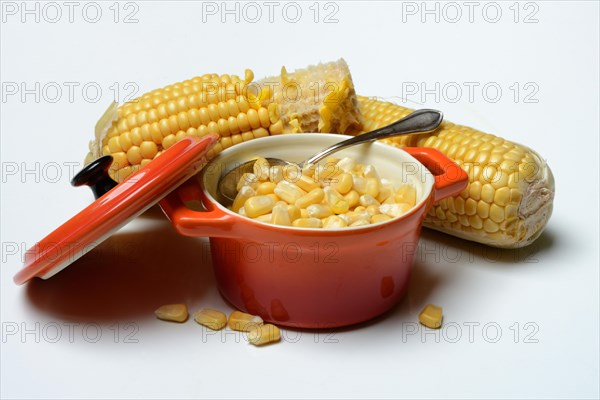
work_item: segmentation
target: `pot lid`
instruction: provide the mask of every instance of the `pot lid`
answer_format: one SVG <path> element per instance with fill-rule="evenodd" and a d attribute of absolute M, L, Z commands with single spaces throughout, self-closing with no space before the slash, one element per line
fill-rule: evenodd
<path fill-rule="evenodd" d="M 84 255 L 130 221 L 154 205 L 186 180 L 198 172 L 206 162 L 205 154 L 218 140 L 218 135 L 210 134 L 202 138 L 187 137 L 177 142 L 158 157 L 111 189 L 87 207 L 45 237 L 26 252 L 24 266 L 14 277 L 15 283 L 22 284 L 35 277 L 46 279 L 51 277 Z"/>

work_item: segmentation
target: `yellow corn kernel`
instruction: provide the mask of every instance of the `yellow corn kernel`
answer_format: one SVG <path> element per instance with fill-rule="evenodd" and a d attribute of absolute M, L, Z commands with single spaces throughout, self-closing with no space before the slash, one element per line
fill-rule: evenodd
<path fill-rule="evenodd" d="M 419 319 L 420 323 L 430 328 L 434 329 L 441 328 L 443 316 L 442 312 L 442 308 L 438 306 L 432 304 L 428 304 L 424 308 L 419 315 Z"/>
<path fill-rule="evenodd" d="M 302 175 L 308 176 L 309 177 L 313 177 L 315 171 L 316 165 L 311 163 L 306 163 L 308 164 L 304 164 L 302 168 Z"/>
<path fill-rule="evenodd" d="M 380 187 L 380 191 L 378 196 L 376 198 L 378 202 L 382 203 L 392 196 L 394 193 L 394 189 L 392 185 L 388 184 L 382 184 Z"/>
<path fill-rule="evenodd" d="M 265 195 L 274 193 L 274 191 L 276 184 L 273 182 L 262 182 L 257 186 L 256 190 L 256 194 L 261 195 Z"/>
<path fill-rule="evenodd" d="M 278 183 L 284 179 L 283 168 L 283 166 L 271 166 L 269 170 L 269 178 L 271 182 Z"/>
<path fill-rule="evenodd" d="M 294 220 L 292 224 L 294 227 L 311 228 L 320 228 L 322 227 L 322 223 L 321 219 L 317 218 L 309 217 L 307 218 L 301 218 Z"/>
<path fill-rule="evenodd" d="M 416 192 L 415 187 L 411 185 L 407 184 L 400 186 L 396 192 L 394 199 L 395 199 L 396 203 L 406 203 L 412 206 L 416 204 Z"/>
<path fill-rule="evenodd" d="M 168 305 L 164 305 L 155 310 L 155 314 L 159 319 L 167 321 L 178 322 L 183 322 L 187 320 L 188 316 L 188 310 L 186 304 L 172 304 Z"/>
<path fill-rule="evenodd" d="M 292 222 L 297 219 L 300 218 L 301 218 L 301 212 L 300 208 L 294 205 L 288 205 L 287 208 L 290 219 Z"/>
<path fill-rule="evenodd" d="M 342 171 L 346 173 L 351 173 L 354 169 L 356 165 L 356 160 L 352 158 L 348 157 L 344 157 L 336 164 L 338 168 Z"/>
<path fill-rule="evenodd" d="M 263 195 L 261 196 L 255 196 L 248 198 L 245 202 L 243 206 L 248 217 L 253 218 L 272 212 L 271 211 L 276 202 L 270 195 Z"/>
<path fill-rule="evenodd" d="M 393 218 L 389 216 L 384 214 L 374 214 L 376 215 L 372 215 L 371 218 L 370 222 L 373 224 L 390 220 Z"/>
<path fill-rule="evenodd" d="M 358 211 L 354 211 L 348 212 L 344 215 L 347 220 L 347 224 L 349 220 L 349 225 L 359 220 L 370 220 L 370 215 L 365 211 Z"/>
<path fill-rule="evenodd" d="M 339 214 L 341 215 L 336 215 L 343 220 L 346 225 L 347 226 L 352 223 L 351 219 L 350 218 L 347 214 Z"/>
<path fill-rule="evenodd" d="M 280 180 L 282 181 L 278 182 L 273 192 L 280 198 L 285 201 L 289 204 L 294 204 L 298 199 L 306 194 L 306 192 L 298 187 L 298 186 L 285 180 Z"/>
<path fill-rule="evenodd" d="M 268 161 L 264 158 L 262 157 L 258 157 L 255 162 L 253 166 L 253 172 L 256 178 L 260 181 L 265 181 L 269 180 L 269 173 L 270 165 Z"/>
<path fill-rule="evenodd" d="M 280 332 L 279 328 L 274 325 L 270 324 L 265 324 L 260 326 L 255 326 L 251 328 L 248 334 L 248 339 L 250 343 L 256 346 L 259 346 L 280 341 Z"/>
<path fill-rule="evenodd" d="M 306 208 L 311 205 L 320 203 L 324 198 L 325 194 L 322 188 L 316 188 L 301 197 L 295 202 L 295 206 L 301 209 Z"/>
<path fill-rule="evenodd" d="M 327 205 L 319 204 L 314 204 L 310 205 L 306 208 L 308 212 L 309 217 L 318 218 L 322 219 L 332 215 L 333 213 L 332 209 Z"/>
<path fill-rule="evenodd" d="M 359 204 L 364 207 L 367 207 L 373 205 L 379 206 L 380 204 L 373 196 L 368 194 L 365 194 L 359 197 Z"/>
<path fill-rule="evenodd" d="M 317 165 L 315 170 L 314 177 L 316 179 L 321 183 L 327 183 L 338 176 L 338 175 L 342 173 L 341 169 L 335 164 L 325 164 L 321 165 Z"/>
<path fill-rule="evenodd" d="M 332 215 L 328 217 L 323 219 L 322 222 L 323 228 L 327 229 L 342 228 L 347 226 L 347 224 L 345 220 L 339 216 L 335 215 Z"/>
<path fill-rule="evenodd" d="M 301 176 L 294 180 L 292 182 L 305 191 L 308 192 L 315 189 L 320 188 L 320 183 L 311 177 L 303 174 Z"/>
<path fill-rule="evenodd" d="M 365 211 L 370 215 L 375 215 L 380 213 L 379 209 L 379 205 L 377 205 L 373 204 L 366 207 Z"/>
<path fill-rule="evenodd" d="M 243 186 L 238 192 L 231 207 L 232 211 L 237 212 L 242 208 L 247 200 L 256 195 L 256 191 L 252 187 L 248 186 Z"/>
<path fill-rule="evenodd" d="M 265 223 L 271 223 L 272 219 L 272 213 L 269 213 L 253 218 L 256 222 L 257 221 Z"/>
<path fill-rule="evenodd" d="M 251 173 L 244 173 L 239 180 L 236 187 L 236 188 L 239 192 L 243 186 L 247 186 L 251 187 L 255 190 L 258 186 L 258 182 L 255 174 Z"/>
<path fill-rule="evenodd" d="M 379 183 L 380 179 L 380 178 L 374 166 L 372 165 L 365 165 L 363 168 L 363 175 L 365 178 L 369 178 L 377 180 Z"/>
<path fill-rule="evenodd" d="M 309 218 L 308 213 L 309 212 L 305 209 L 300 209 L 300 218 Z"/>
<path fill-rule="evenodd" d="M 358 192 L 359 195 L 364 195 L 367 191 L 367 182 L 366 178 L 355 175 L 353 175 L 353 189 Z"/>
<path fill-rule="evenodd" d="M 271 223 L 276 225 L 291 226 L 292 222 L 289 215 L 287 206 L 284 202 L 280 202 L 282 203 L 276 204 L 273 208 L 272 213 L 272 217 L 270 221 Z"/>
<path fill-rule="evenodd" d="M 227 325 L 227 316 L 222 312 L 213 309 L 203 308 L 194 314 L 194 320 L 199 324 L 207 327 L 213 330 L 219 330 L 223 328 Z"/>
<path fill-rule="evenodd" d="M 357 220 L 348 226 L 352 227 L 363 226 L 368 225 L 370 224 L 369 220 L 361 218 Z"/>
<path fill-rule="evenodd" d="M 397 203 L 395 204 L 384 204 L 380 206 L 380 212 L 387 215 L 391 217 L 398 217 L 404 214 L 413 207 L 406 203 Z"/>
<path fill-rule="evenodd" d="M 275 204 L 280 201 L 282 201 L 276 194 L 272 193 L 265 195 L 266 196 L 270 198 L 272 198 L 275 203 Z"/>
<path fill-rule="evenodd" d="M 261 317 L 241 312 L 236 310 L 231 313 L 228 320 L 228 324 L 229 328 L 233 330 L 240 331 L 248 332 L 252 329 L 263 325 L 263 321 Z"/>
<path fill-rule="evenodd" d="M 349 203 L 344 200 L 343 200 L 336 203 L 332 206 L 331 205 L 331 210 L 336 214 L 343 214 L 349 211 Z"/>
<path fill-rule="evenodd" d="M 283 174 L 283 179 L 289 182 L 296 184 L 300 177 L 302 177 L 302 172 L 300 167 L 296 164 L 291 163 L 293 164 L 288 164 L 283 166 L 282 168 Z"/>
<path fill-rule="evenodd" d="M 353 183 L 353 179 L 351 174 L 344 172 L 337 176 L 331 184 L 331 186 L 341 194 L 346 194 L 352 189 Z"/>
<path fill-rule="evenodd" d="M 379 195 L 380 185 L 380 180 L 377 178 L 368 177 L 370 178 L 366 178 L 365 191 L 364 195 L 365 194 L 367 194 L 375 198 Z"/>
<path fill-rule="evenodd" d="M 344 197 L 344 199 L 348 204 L 350 209 L 354 207 L 358 204 L 359 204 L 359 197 L 360 199 L 359 193 L 354 190 L 349 191 Z"/>

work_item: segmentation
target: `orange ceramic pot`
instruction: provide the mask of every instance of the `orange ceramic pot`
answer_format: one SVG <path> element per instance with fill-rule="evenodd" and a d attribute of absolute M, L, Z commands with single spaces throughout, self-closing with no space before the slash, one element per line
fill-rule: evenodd
<path fill-rule="evenodd" d="M 189 181 L 161 202 L 161 206 L 177 230 L 185 236 L 210 236 L 210 248 L 218 287 L 223 296 L 237 308 L 279 325 L 307 328 L 323 328 L 344 326 L 361 322 L 381 314 L 398 303 L 406 291 L 423 220 L 430 206 L 443 198 L 460 193 L 467 186 L 467 174 L 439 151 L 427 148 L 398 149 L 381 143 L 364 144 L 336 153 L 337 157 L 349 156 L 364 164 L 374 164 L 382 178 L 388 178 L 395 183 L 410 182 L 417 188 L 417 205 L 402 217 L 368 226 L 330 230 L 286 227 L 258 222 L 231 212 L 215 200 L 217 183 L 222 173 L 253 156 L 275 157 L 298 162 L 326 147 L 347 138 L 341 135 L 321 134 L 273 136 L 242 143 L 224 151 L 208 165 L 198 177 Z M 207 211 L 195 211 L 185 206 L 190 201 L 199 199 Z"/>

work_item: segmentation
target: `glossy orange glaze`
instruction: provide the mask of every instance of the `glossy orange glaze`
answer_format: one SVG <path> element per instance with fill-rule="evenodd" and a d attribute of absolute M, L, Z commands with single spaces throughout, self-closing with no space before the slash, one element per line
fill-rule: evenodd
<path fill-rule="evenodd" d="M 160 203 L 162 208 L 177 230 L 185 236 L 210 236 L 212 258 L 219 289 L 225 298 L 241 310 L 261 316 L 264 320 L 283 325 L 307 328 L 339 327 L 368 320 L 386 311 L 399 302 L 406 290 L 423 220 L 432 203 L 459 193 L 466 187 L 468 179 L 466 173 L 444 155 L 433 149 L 416 148 L 404 150 L 420 161 L 435 174 L 435 183 L 429 197 L 421 200 L 415 208 L 400 218 L 355 229 L 328 230 L 290 228 L 256 222 L 219 208 L 193 178 Z M 204 212 L 189 210 L 182 203 L 199 198 L 208 211 Z"/>
<path fill-rule="evenodd" d="M 218 136 L 211 134 L 201 139 L 188 137 L 175 144 L 161 155 L 109 191 L 33 246 L 26 254 L 24 267 L 14 277 L 15 283 L 22 284 L 34 277 L 49 277 L 76 260 L 108 237 L 111 233 L 124 225 L 130 220 L 152 206 L 200 169 L 206 162 L 204 155 L 218 141 Z"/>

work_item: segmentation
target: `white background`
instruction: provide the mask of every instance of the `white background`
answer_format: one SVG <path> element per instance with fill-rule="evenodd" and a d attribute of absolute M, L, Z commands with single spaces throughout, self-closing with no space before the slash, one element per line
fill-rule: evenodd
<path fill-rule="evenodd" d="M 197 397 L 520 397 L 597 398 L 599 394 L 598 157 L 599 3 L 595 2 L 476 3 L 472 16 L 466 3 L 427 3 L 435 14 L 424 14 L 422 2 L 337 2 L 327 8 L 321 4 L 317 23 L 312 2 L 298 3 L 303 15 L 296 24 L 285 20 L 280 3 L 269 23 L 268 7 L 259 1 L 263 14 L 259 23 L 243 21 L 256 15 L 248 7 L 237 23 L 234 15 L 203 15 L 202 3 L 158 1 L 121 4 L 116 24 L 113 2 L 99 3 L 103 14 L 97 23 L 86 22 L 79 2 L 69 23 L 68 7 L 59 2 L 63 17 L 53 24 L 57 10 L 39 6 L 40 18 L 3 11 L 1 34 L 1 155 L 2 159 L 1 390 L 2 398 Z M 69 187 L 69 163 L 81 163 L 96 121 L 115 94 L 109 87 L 119 87 L 121 101 L 128 81 L 137 85 L 138 93 L 208 72 L 240 74 L 252 67 L 257 77 L 277 73 L 282 64 L 292 69 L 341 57 L 348 60 L 358 92 L 443 110 L 449 120 L 474 126 L 535 148 L 551 164 L 556 180 L 555 212 L 544 234 L 532 247 L 519 251 L 498 251 L 431 232 L 424 232 L 408 295 L 397 308 L 375 321 L 353 328 L 326 332 L 284 331 L 284 343 L 256 349 L 234 334 L 208 336 L 194 321 L 179 325 L 156 321 L 152 310 L 164 303 L 187 302 L 192 310 L 205 306 L 230 311 L 217 292 L 204 240 L 179 237 L 156 209 L 135 221 L 77 264 L 48 281 L 17 287 L 11 279 L 21 266 L 20 253 L 93 200 L 88 190 Z M 444 306 L 446 327 L 435 337 L 414 325 L 421 307 L 430 302 Z M 40 82 L 40 98 L 8 94 L 15 84 L 33 88 Z M 416 84 L 434 90 L 437 81 L 440 95 L 406 92 Z M 89 82 L 103 89 L 100 100 L 91 88 L 86 97 L 80 89 Z M 503 94 L 496 101 L 494 92 L 481 93 L 485 84 L 501 88 Z M 444 86 L 464 88 L 458 100 L 455 92 L 440 93 Z M 63 88 L 62 97 L 54 103 L 53 81 Z M 124 16 L 134 10 L 137 23 L 123 23 Z M 470 99 L 465 81 L 479 84 Z M 72 100 L 64 82 L 77 82 Z M 325 15 L 334 11 L 337 22 L 323 23 Z M 497 7 L 502 13 L 499 22 L 493 23 Z M 94 9 L 87 8 L 87 19 L 94 19 Z M 288 21 L 296 15 L 288 8 Z"/>

